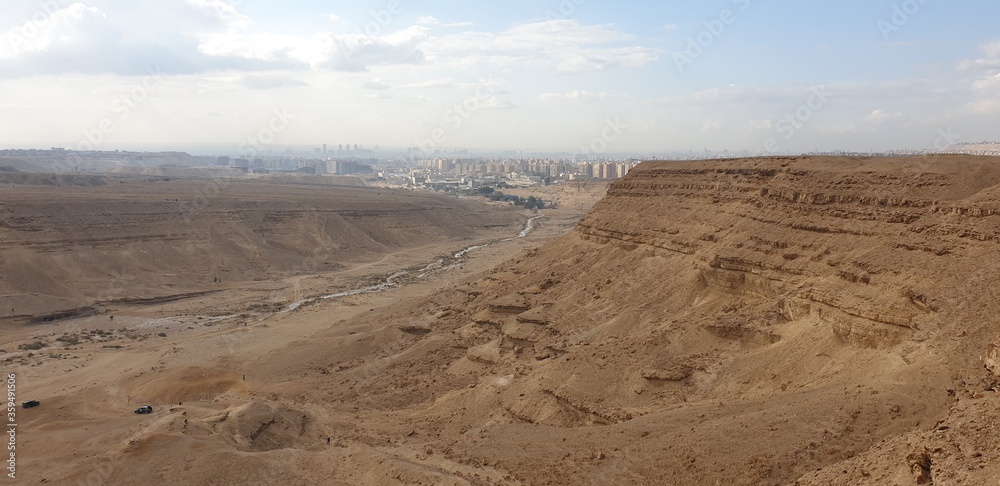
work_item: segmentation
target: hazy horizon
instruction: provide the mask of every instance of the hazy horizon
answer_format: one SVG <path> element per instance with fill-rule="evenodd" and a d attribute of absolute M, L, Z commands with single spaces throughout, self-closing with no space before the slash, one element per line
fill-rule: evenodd
<path fill-rule="evenodd" d="M 605 154 L 674 152 L 712 150 L 791 152 L 923 149 L 1000 138 L 1000 37 L 991 26 L 1000 5 L 980 0 L 957 5 L 921 0 L 803 4 L 787 1 L 723 0 L 672 5 L 615 5 L 585 0 L 468 5 L 461 2 L 297 2 L 279 5 L 253 0 L 189 0 L 151 4 L 124 4 L 107 0 L 10 1 L 0 7 L 0 146 L 20 148 L 98 149 L 211 145 L 255 148 L 352 144 L 398 148 L 503 150 Z"/>

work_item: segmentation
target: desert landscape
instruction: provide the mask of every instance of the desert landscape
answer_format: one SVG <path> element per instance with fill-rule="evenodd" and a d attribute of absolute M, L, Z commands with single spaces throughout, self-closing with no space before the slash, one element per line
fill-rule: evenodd
<path fill-rule="evenodd" d="M 1000 486 L 1000 61 L 1000 2 L 727 0 L 683 2 L 353 0 L 340 2 L 15 0 L 0 2 L 0 376 L 6 387 L 1 486 L 289 485 L 600 486 Z"/>
<path fill-rule="evenodd" d="M 17 376 L 18 400 L 39 399 L 39 407 L 18 410 L 18 465 L 24 484 L 800 484 L 994 484 L 998 481 L 997 312 L 1000 170 L 993 158 L 959 154 L 902 158 L 784 157 L 643 163 L 616 183 L 570 183 L 522 190 L 558 204 L 537 214 L 503 204 L 380 188 L 236 182 L 205 192 L 205 181 L 132 182 L 89 186 L 6 187 L 0 191 L 2 289 L 0 363 Z M 152 405 L 152 414 L 133 414 L 140 405 Z"/>

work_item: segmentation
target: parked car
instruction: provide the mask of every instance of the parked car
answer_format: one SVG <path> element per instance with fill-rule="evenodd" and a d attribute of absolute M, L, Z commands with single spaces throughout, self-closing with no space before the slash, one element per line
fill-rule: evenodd
<path fill-rule="evenodd" d="M 26 408 L 24 409 L 36 407 L 40 405 L 40 402 L 37 400 L 30 400 L 22 403 L 22 408 Z"/>
<path fill-rule="evenodd" d="M 149 405 L 144 405 L 134 410 L 135 415 L 136 414 L 149 414 L 153 412 L 153 407 Z"/>

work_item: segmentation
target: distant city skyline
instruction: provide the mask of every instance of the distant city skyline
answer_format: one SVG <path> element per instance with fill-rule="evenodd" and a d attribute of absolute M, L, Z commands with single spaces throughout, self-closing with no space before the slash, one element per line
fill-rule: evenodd
<path fill-rule="evenodd" d="M 291 146 L 320 148 L 323 154 L 337 153 L 340 144 L 418 150 L 429 157 L 439 150 L 463 149 L 592 155 L 714 151 L 790 153 L 841 150 L 856 152 L 940 148 L 958 143 L 1000 139 L 1000 35 L 994 27 L 1000 4 L 984 0 L 950 3 L 928 0 L 851 0 L 833 3 L 741 0 L 627 4 L 582 0 L 486 2 L 431 1 L 267 2 L 260 0 L 181 0 L 170 2 L 114 2 L 110 0 L 13 0 L 0 5 L 0 147 L 122 150 L 219 146 L 213 153 L 254 154 Z"/>

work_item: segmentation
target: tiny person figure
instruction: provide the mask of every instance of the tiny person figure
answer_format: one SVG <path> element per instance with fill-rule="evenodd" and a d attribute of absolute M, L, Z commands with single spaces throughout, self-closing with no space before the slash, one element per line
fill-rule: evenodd
<path fill-rule="evenodd" d="M 331 438 L 333 437 L 328 436 L 326 440 L 328 446 L 329 445 L 331 444 Z"/>

